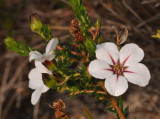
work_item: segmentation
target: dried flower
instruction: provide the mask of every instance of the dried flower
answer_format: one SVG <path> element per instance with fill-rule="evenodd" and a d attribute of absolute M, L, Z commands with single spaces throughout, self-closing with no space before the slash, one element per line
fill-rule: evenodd
<path fill-rule="evenodd" d="M 77 19 L 73 19 L 71 22 L 70 29 L 71 34 L 72 33 L 75 38 L 75 46 L 79 47 L 78 46 L 77 41 L 82 41 L 83 42 L 84 41 L 84 37 L 79 27 L 79 21 Z"/>

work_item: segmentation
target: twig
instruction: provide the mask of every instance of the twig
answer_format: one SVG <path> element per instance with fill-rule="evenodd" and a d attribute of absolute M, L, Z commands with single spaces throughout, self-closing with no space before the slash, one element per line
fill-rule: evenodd
<path fill-rule="evenodd" d="M 51 26 L 50 25 L 51 29 L 61 30 L 65 30 L 69 31 L 71 29 L 67 26 Z"/>
<path fill-rule="evenodd" d="M 24 71 L 22 70 L 26 65 L 27 61 L 28 63 L 28 58 L 27 60 L 24 60 L 22 64 L 21 62 L 21 64 L 14 74 L 10 81 L 8 83 L 6 87 L 5 86 L 6 90 L 10 90 L 8 89 L 12 88 L 12 85 L 14 85 L 14 83 L 17 79 L 18 78 L 20 73 Z"/>
<path fill-rule="evenodd" d="M 70 6 L 72 5 L 66 0 L 60 0 L 63 2 Z"/>
<path fill-rule="evenodd" d="M 40 101 L 40 99 L 36 105 L 35 104 L 33 115 L 33 119 L 38 119 L 39 106 Z"/>
<path fill-rule="evenodd" d="M 5 89 L 7 82 L 7 81 L 9 74 L 11 66 L 10 64 L 11 64 L 10 60 L 8 63 L 7 61 L 5 68 L 6 66 L 2 80 L 2 83 L 0 89 L 0 97 L 1 95 L 0 102 L 0 119 L 2 118 L 2 106 L 5 99 L 5 96 L 4 95 L 6 91 Z"/>
<path fill-rule="evenodd" d="M 107 94 L 105 92 L 101 91 L 88 90 L 81 90 L 83 91 L 72 92 L 71 95 L 75 94 L 74 95 L 81 93 L 94 93 L 103 94 Z"/>
<path fill-rule="evenodd" d="M 3 113 L 2 118 L 3 119 L 5 119 L 11 106 L 16 98 L 17 97 L 17 93 L 15 92 L 10 99 Z"/>
<path fill-rule="evenodd" d="M 118 18 L 123 21 L 123 19 L 120 15 L 110 8 L 101 0 L 99 0 L 103 7 L 105 8 L 114 15 Z"/>
<path fill-rule="evenodd" d="M 136 17 L 140 20 L 142 21 L 142 19 L 130 6 L 124 1 L 122 1 L 123 5 Z"/>
<path fill-rule="evenodd" d="M 139 28 L 142 27 L 144 25 L 149 22 L 154 21 L 154 20 L 159 18 L 160 17 L 160 13 L 157 14 L 149 19 L 140 23 L 135 27 Z"/>
<path fill-rule="evenodd" d="M 86 109 L 83 109 L 83 112 L 87 115 L 88 119 L 93 119 L 93 118 L 90 114 Z"/>
<path fill-rule="evenodd" d="M 128 5 L 125 1 L 122 1 L 123 5 L 137 18 L 141 21 L 144 22 L 142 18 Z M 146 24 L 144 24 L 148 31 L 151 33 L 151 28 Z"/>
<path fill-rule="evenodd" d="M 17 108 L 20 107 L 21 102 L 22 98 L 22 96 L 20 92 L 22 92 L 18 90 L 19 94 L 17 94 L 16 105 Z M 18 82 L 17 82 L 19 85 L 19 87 L 22 87 L 22 74 L 20 74 L 19 77 Z M 17 89 L 19 89 L 18 87 Z"/>
<path fill-rule="evenodd" d="M 109 94 L 109 98 L 113 106 L 117 112 L 120 118 L 121 119 L 126 119 L 124 115 L 118 106 L 113 98 L 113 96 L 112 98 Z M 100 84 L 103 89 L 108 96 L 108 93 L 104 86 L 104 84 L 101 80 Z"/>
<path fill-rule="evenodd" d="M 141 4 L 146 4 L 151 3 L 158 2 L 158 0 L 144 0 L 146 1 L 142 1 Z"/>

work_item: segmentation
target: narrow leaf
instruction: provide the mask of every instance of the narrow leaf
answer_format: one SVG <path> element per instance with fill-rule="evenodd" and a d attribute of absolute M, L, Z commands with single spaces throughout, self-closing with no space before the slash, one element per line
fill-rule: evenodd
<path fill-rule="evenodd" d="M 24 56 L 29 56 L 29 52 L 31 51 L 31 48 L 24 44 L 19 42 L 14 39 L 10 37 L 6 37 L 8 38 L 5 38 L 4 42 L 7 47 L 12 51 L 17 52 L 19 55 Z"/>
<path fill-rule="evenodd" d="M 86 48 L 86 49 L 90 55 L 90 56 L 94 56 L 96 48 L 96 46 L 95 42 L 91 39 L 86 39 L 85 43 L 84 44 Z"/>
<path fill-rule="evenodd" d="M 124 111 L 124 114 L 126 118 L 128 117 L 129 113 L 129 106 L 127 106 Z"/>

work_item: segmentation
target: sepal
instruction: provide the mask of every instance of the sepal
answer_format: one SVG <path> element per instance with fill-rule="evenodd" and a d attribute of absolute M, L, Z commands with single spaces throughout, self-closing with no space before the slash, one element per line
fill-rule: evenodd
<path fill-rule="evenodd" d="M 45 73 L 43 73 L 42 76 L 43 83 L 49 88 L 56 89 L 57 87 L 57 82 L 55 77 Z"/>

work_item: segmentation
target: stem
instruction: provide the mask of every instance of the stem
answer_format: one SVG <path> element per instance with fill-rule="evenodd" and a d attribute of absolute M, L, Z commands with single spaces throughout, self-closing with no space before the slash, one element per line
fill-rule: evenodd
<path fill-rule="evenodd" d="M 71 29 L 67 26 L 51 26 L 50 25 L 51 29 L 61 30 L 65 30 L 69 31 Z"/>
<path fill-rule="evenodd" d="M 118 99 L 119 101 L 119 106 L 122 112 L 123 112 L 123 102 L 122 95 L 118 97 L 120 98 Z"/>
<path fill-rule="evenodd" d="M 87 115 L 88 119 L 94 119 L 92 117 L 86 109 L 83 109 L 83 112 Z"/>
<path fill-rule="evenodd" d="M 92 93 L 105 94 L 105 92 L 101 91 L 88 90 L 84 90 L 80 91 L 73 92 L 69 95 L 76 95 L 82 93 Z"/>
<path fill-rule="evenodd" d="M 117 45 L 119 52 L 120 50 L 120 45 L 119 40 L 119 36 L 117 36 Z"/>
<path fill-rule="evenodd" d="M 66 82 L 67 82 L 70 77 L 71 76 L 68 76 L 61 71 L 62 70 L 58 70 L 56 71 L 64 77 L 64 81 L 63 81 L 59 84 L 62 85 Z"/>
<path fill-rule="evenodd" d="M 93 40 L 94 41 L 98 33 L 98 30 L 100 29 L 96 29 L 96 31 L 94 35 Z"/>
<path fill-rule="evenodd" d="M 116 103 L 113 97 L 110 97 L 111 102 L 113 106 L 116 110 L 120 118 L 121 119 L 126 119 L 124 115 L 121 110 Z"/>
<path fill-rule="evenodd" d="M 89 31 L 94 37 L 94 34 L 92 30 L 90 28 Z"/>
<path fill-rule="evenodd" d="M 113 106 L 117 112 L 120 118 L 121 119 L 126 119 L 124 115 L 121 110 L 116 103 L 113 97 L 110 96 L 107 91 L 104 86 L 104 84 L 101 80 L 100 84 L 103 89 L 107 95 L 109 95 L 109 98 Z"/>

